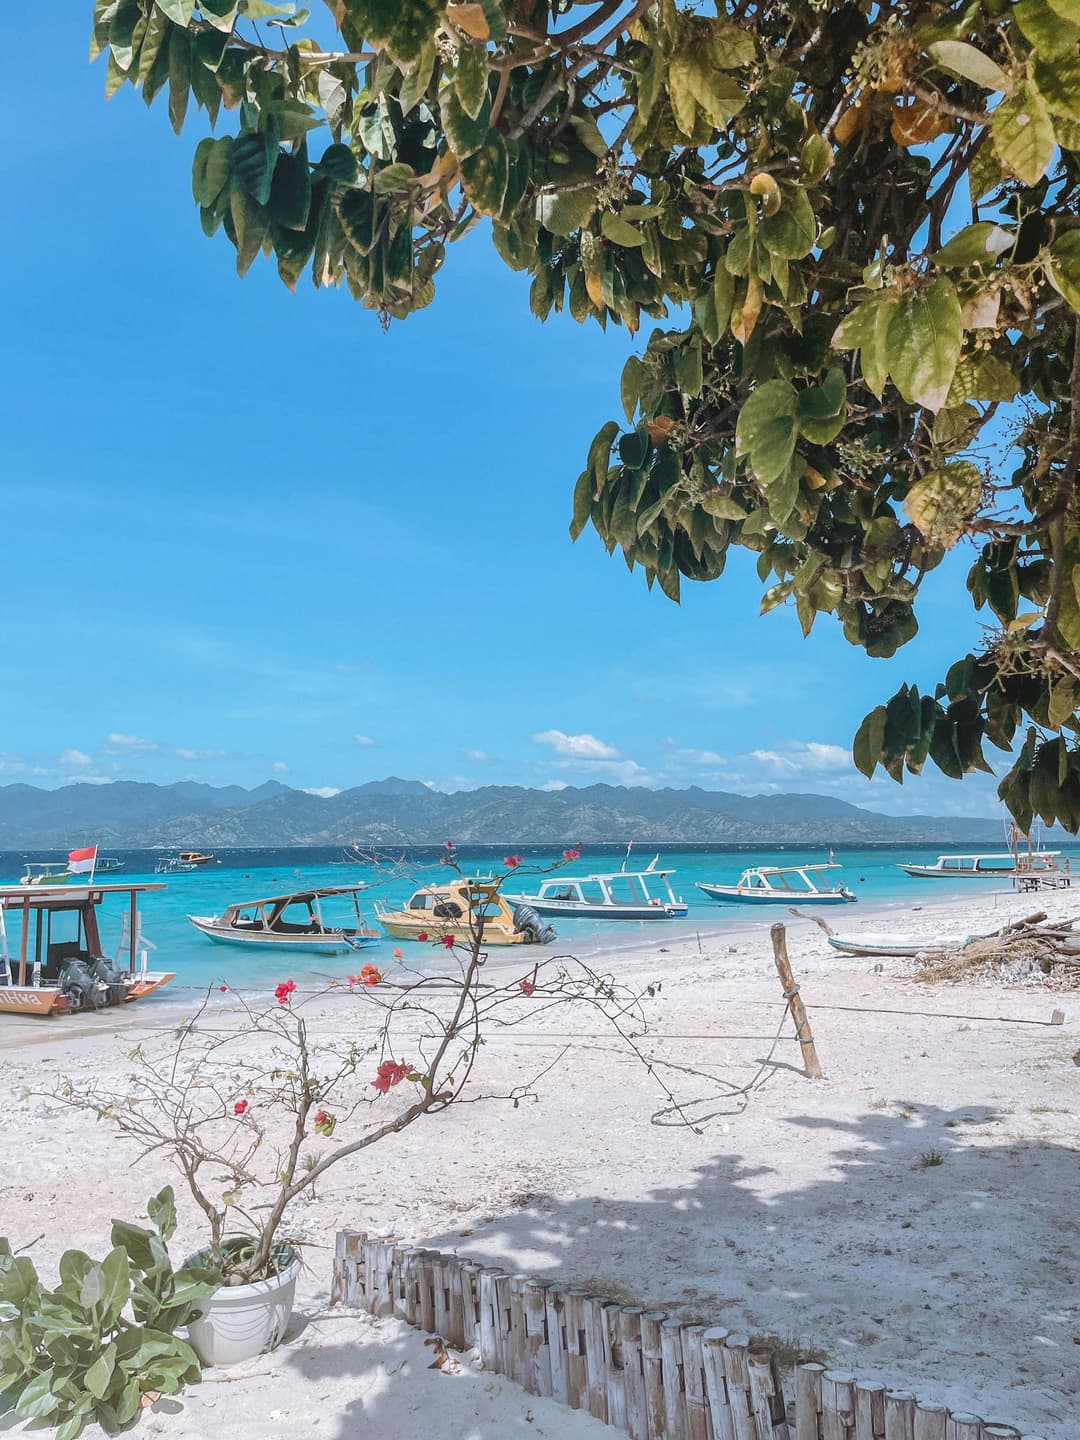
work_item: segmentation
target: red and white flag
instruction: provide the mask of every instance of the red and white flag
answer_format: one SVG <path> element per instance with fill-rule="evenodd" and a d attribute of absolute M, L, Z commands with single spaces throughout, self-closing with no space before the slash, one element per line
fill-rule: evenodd
<path fill-rule="evenodd" d="M 70 873 L 75 874 L 93 873 L 96 863 L 98 845 L 91 847 L 75 849 L 69 852 L 68 859 L 68 868 Z"/>

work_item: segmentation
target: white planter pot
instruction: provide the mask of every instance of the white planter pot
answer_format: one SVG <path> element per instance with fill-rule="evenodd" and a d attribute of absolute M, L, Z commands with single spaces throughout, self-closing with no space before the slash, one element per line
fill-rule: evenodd
<path fill-rule="evenodd" d="M 293 1310 L 296 1281 L 301 1268 L 301 1257 L 297 1254 L 283 1271 L 267 1279 L 241 1286 L 224 1286 L 198 1302 L 201 1313 L 187 1324 L 189 1341 L 204 1365 L 225 1366 L 238 1363 L 275 1348 L 283 1338 Z"/>

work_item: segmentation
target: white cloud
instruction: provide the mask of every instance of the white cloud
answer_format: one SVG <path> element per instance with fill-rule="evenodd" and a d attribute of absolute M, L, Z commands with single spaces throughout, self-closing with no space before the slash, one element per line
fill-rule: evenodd
<path fill-rule="evenodd" d="M 186 748 L 188 747 L 178 747 L 175 752 L 178 757 L 190 761 L 197 761 L 224 758 L 226 752 L 221 750 Z"/>
<path fill-rule="evenodd" d="M 77 778 L 77 783 L 99 786 L 107 785 L 115 783 L 115 777 L 101 774 L 92 773 L 90 774 L 80 774 Z"/>
<path fill-rule="evenodd" d="M 789 742 L 779 750 L 752 750 L 749 757 L 768 769 L 774 774 L 786 777 L 809 774 L 833 774 L 853 771 L 853 763 L 850 752 L 841 746 L 818 742 Z"/>
<path fill-rule="evenodd" d="M 69 747 L 59 756 L 59 764 L 68 767 L 85 767 L 94 764 L 91 756 L 73 747 Z"/>
<path fill-rule="evenodd" d="M 674 756 L 677 760 L 700 766 L 721 767 L 727 764 L 725 757 L 709 750 L 699 750 L 687 748 L 679 748 L 674 751 Z"/>
<path fill-rule="evenodd" d="M 159 749 L 158 742 L 140 737 L 116 732 L 109 732 L 105 737 L 106 753 L 113 754 L 121 753 L 126 754 L 151 752 Z"/>
<path fill-rule="evenodd" d="M 568 788 L 568 782 L 556 779 L 551 779 L 542 784 L 539 788 L 543 791 L 553 792 L 557 792 Z"/>
<path fill-rule="evenodd" d="M 534 743 L 551 747 L 559 755 L 570 759 L 590 761 L 612 761 L 620 759 L 620 752 L 614 747 L 588 733 L 570 735 L 556 729 L 552 729 L 534 734 L 531 738 Z"/>
<path fill-rule="evenodd" d="M 28 762 L 21 757 L 12 754 L 0 753 L 0 775 L 32 776 L 36 777 L 48 775 L 48 770 L 44 767 Z"/>
<path fill-rule="evenodd" d="M 340 787 L 324 786 L 326 787 L 305 787 L 303 792 L 320 798 L 330 798 L 340 793 Z"/>
<path fill-rule="evenodd" d="M 281 761 L 273 762 L 272 771 L 276 774 L 283 774 L 288 773 L 289 768 L 288 765 Z"/>
<path fill-rule="evenodd" d="M 361 734 L 357 734 L 352 737 L 355 744 L 361 747 L 374 747 L 377 742 L 372 738 Z"/>
<path fill-rule="evenodd" d="M 476 749 L 465 749 L 461 753 L 464 758 L 480 764 L 491 763 L 492 757 L 482 750 Z"/>

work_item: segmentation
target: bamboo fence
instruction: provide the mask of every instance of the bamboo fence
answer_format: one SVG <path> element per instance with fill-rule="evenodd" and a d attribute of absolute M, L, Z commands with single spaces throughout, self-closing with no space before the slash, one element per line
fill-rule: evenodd
<path fill-rule="evenodd" d="M 586 1412 L 634 1440 L 1043 1440 L 1006 1424 L 955 1411 L 818 1364 L 799 1364 L 787 1392 L 775 1357 L 742 1334 L 684 1321 L 545 1280 L 514 1274 L 460 1257 L 342 1230 L 336 1237 L 331 1299 L 378 1316 L 394 1316 L 423 1331 L 440 1336 L 449 1348 L 477 1351 L 483 1368 L 507 1376 L 528 1392 Z"/>

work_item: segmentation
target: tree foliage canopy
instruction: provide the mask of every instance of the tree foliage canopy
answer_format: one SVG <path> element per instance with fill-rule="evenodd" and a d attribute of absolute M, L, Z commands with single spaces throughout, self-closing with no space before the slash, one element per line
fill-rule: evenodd
<path fill-rule="evenodd" d="M 308 12 L 265 0 L 96 0 L 91 54 L 106 53 L 108 94 L 128 82 L 166 100 L 177 133 L 193 98 L 215 124 L 224 106 L 236 120 L 196 147 L 192 186 L 206 234 L 225 231 L 242 275 L 263 250 L 291 289 L 306 270 L 316 286 L 340 285 L 387 320 L 430 304 L 449 246 L 487 216 L 501 259 L 532 276 L 531 310 L 628 327 L 676 312 L 682 327 L 656 330 L 621 375 L 623 419 L 599 429 L 574 492 L 572 536 L 589 525 L 674 600 L 684 579 L 716 579 L 733 544 L 757 552 L 764 611 L 790 601 L 805 633 L 827 611 L 870 656 L 890 656 L 914 635 L 920 582 L 962 540 L 973 548 L 966 589 L 988 627 L 981 651 L 959 658 L 931 694 L 907 685 L 865 719 L 854 741 L 854 760 L 867 776 L 880 764 L 898 781 L 931 760 L 949 777 L 988 767 L 983 742 L 1018 753 L 999 793 L 1025 829 L 1034 815 L 1080 829 L 1080 503 L 1080 0 L 698 0 L 328 0 L 341 48 L 324 49 L 304 32 Z"/>

